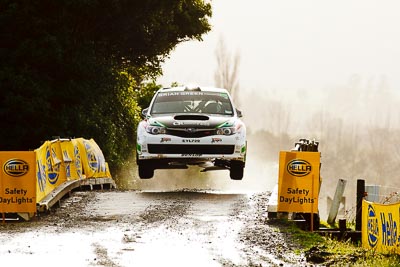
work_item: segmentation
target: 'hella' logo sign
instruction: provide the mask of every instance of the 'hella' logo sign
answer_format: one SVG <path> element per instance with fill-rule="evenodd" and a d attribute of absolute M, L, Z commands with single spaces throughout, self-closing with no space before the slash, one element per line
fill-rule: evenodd
<path fill-rule="evenodd" d="M 308 162 L 304 160 L 298 159 L 293 159 L 295 160 L 291 160 L 287 165 L 287 169 L 288 173 L 294 176 L 301 177 L 305 176 L 311 173 L 312 169 L 312 165 Z"/>
<path fill-rule="evenodd" d="M 9 159 L 3 166 L 3 171 L 10 176 L 17 177 L 23 176 L 24 175 L 28 173 L 29 169 L 29 165 L 26 161 L 19 159 Z"/>
<path fill-rule="evenodd" d="M 368 217 L 367 228 L 368 240 L 369 246 L 373 248 L 374 247 L 377 245 L 379 236 L 379 225 L 377 215 L 372 205 L 369 205 L 368 208 Z"/>

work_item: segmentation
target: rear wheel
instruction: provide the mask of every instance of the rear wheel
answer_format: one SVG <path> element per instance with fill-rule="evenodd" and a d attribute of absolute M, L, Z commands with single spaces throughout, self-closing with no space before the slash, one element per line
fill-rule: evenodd
<path fill-rule="evenodd" d="M 142 179 L 149 179 L 153 177 L 154 175 L 154 169 L 149 162 L 143 162 L 139 161 L 138 164 L 138 169 L 139 177 Z"/>
<path fill-rule="evenodd" d="M 234 160 L 236 161 L 231 161 L 230 166 L 230 178 L 233 180 L 242 180 L 244 172 L 244 162 Z"/>

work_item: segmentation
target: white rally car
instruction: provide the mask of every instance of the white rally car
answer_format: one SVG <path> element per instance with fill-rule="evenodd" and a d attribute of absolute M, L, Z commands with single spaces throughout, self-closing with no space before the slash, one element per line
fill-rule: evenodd
<path fill-rule="evenodd" d="M 188 168 L 188 165 L 197 165 L 203 168 L 202 171 L 225 169 L 229 169 L 231 179 L 242 180 L 245 165 L 246 153 L 246 127 L 240 118 L 242 113 L 234 107 L 229 94 L 227 90 L 218 88 L 194 87 L 173 87 L 160 89 L 154 96 L 149 107 L 142 111 L 143 120 L 139 123 L 137 131 L 137 159 L 139 178 L 146 179 L 153 177 L 155 169 L 177 169 Z"/>

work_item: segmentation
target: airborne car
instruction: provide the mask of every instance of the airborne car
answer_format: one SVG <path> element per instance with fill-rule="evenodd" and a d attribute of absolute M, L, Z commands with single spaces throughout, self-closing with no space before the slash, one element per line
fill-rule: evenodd
<path fill-rule="evenodd" d="M 155 169 L 184 169 L 191 165 L 198 165 L 204 171 L 226 169 L 230 170 L 231 179 L 242 180 L 245 165 L 246 153 L 246 127 L 240 119 L 242 113 L 234 107 L 230 95 L 226 89 L 202 87 L 173 87 L 158 90 L 151 101 L 150 106 L 142 111 L 143 120 L 139 123 L 137 131 L 137 160 L 139 176 L 143 179 L 153 178 Z"/>

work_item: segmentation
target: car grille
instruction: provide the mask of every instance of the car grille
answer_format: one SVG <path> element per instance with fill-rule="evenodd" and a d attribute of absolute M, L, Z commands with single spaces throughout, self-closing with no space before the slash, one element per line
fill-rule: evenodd
<path fill-rule="evenodd" d="M 216 130 L 198 130 L 194 132 L 190 132 L 183 130 L 167 129 L 166 134 L 180 137 L 187 138 L 197 138 L 209 136 L 214 135 L 216 135 Z"/>
<path fill-rule="evenodd" d="M 148 149 L 149 153 L 156 154 L 233 154 L 235 146 L 233 145 L 177 145 L 155 144 L 148 144 Z"/>

